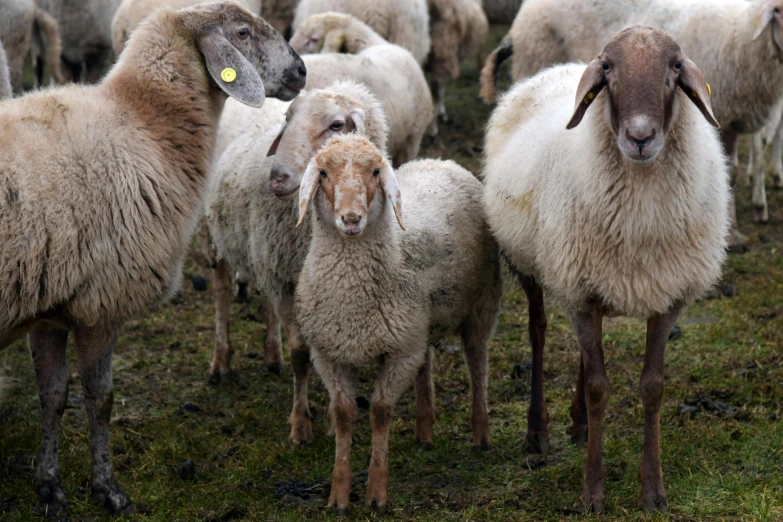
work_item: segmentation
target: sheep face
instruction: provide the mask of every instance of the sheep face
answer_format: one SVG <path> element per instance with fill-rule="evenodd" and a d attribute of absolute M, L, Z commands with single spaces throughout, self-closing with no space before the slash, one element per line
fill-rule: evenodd
<path fill-rule="evenodd" d="M 677 103 L 676 88 L 680 87 L 713 126 L 719 126 L 713 115 L 709 99 L 709 91 L 699 70 L 694 63 L 683 54 L 677 42 L 664 32 L 649 27 L 635 26 L 619 32 L 606 46 L 600 55 L 588 65 L 581 79 L 577 90 L 575 111 L 567 127 L 571 129 L 578 124 L 601 90 L 606 89 L 606 117 L 609 125 L 616 135 L 619 149 L 631 163 L 643 165 L 652 162 L 664 147 L 666 133 L 678 108 Z"/>
<path fill-rule="evenodd" d="M 399 187 L 394 173 L 389 163 L 372 143 L 364 137 L 344 136 L 331 139 L 309 164 L 303 178 L 300 194 L 300 225 L 304 218 L 310 201 L 314 196 L 318 198 L 316 206 L 319 217 L 328 226 L 333 226 L 344 238 L 359 238 L 370 224 L 379 219 L 383 211 L 384 197 L 377 197 L 379 189 L 393 206 L 399 224 L 403 228 Z"/>
<path fill-rule="evenodd" d="M 358 104 L 344 96 L 326 91 L 318 90 L 302 96 L 292 103 L 286 114 L 286 121 L 267 154 L 275 157 L 270 173 L 270 190 L 279 198 L 293 197 L 299 189 L 303 174 L 308 163 L 315 153 L 332 137 L 353 132 L 365 134 L 365 114 Z"/>
<path fill-rule="evenodd" d="M 281 35 L 262 19 L 234 3 L 215 3 L 197 6 L 179 12 L 183 23 L 192 33 L 199 49 L 203 55 L 209 72 L 217 86 L 231 97 L 252 106 L 261 106 L 266 95 L 290 101 L 304 88 L 306 80 L 306 69 L 302 60 L 290 47 Z"/>
<path fill-rule="evenodd" d="M 300 26 L 291 38 L 290 45 L 297 52 L 303 54 L 316 54 L 322 52 L 341 52 L 345 38 L 345 30 L 350 23 L 351 17 L 347 15 L 330 12 L 311 16 Z"/>

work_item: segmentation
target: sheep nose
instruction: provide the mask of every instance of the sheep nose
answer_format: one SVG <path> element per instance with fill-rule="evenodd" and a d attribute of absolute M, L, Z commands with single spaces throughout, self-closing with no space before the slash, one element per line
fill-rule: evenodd
<path fill-rule="evenodd" d="M 303 63 L 302 66 L 301 64 L 297 70 L 297 71 L 300 77 L 300 79 L 305 80 L 306 78 L 307 72 L 306 68 Z"/>
<path fill-rule="evenodd" d="M 356 226 L 361 222 L 362 216 L 354 212 L 350 212 L 347 214 L 342 216 L 341 218 L 344 224 L 351 226 Z"/>
<path fill-rule="evenodd" d="M 270 173 L 270 187 L 272 191 L 276 193 L 285 188 L 289 182 L 291 178 L 290 174 L 279 168 L 273 168 Z"/>
<path fill-rule="evenodd" d="M 635 143 L 639 150 L 640 155 L 641 154 L 646 145 L 654 139 L 656 132 L 654 128 L 652 131 L 648 131 L 645 129 L 634 129 L 633 131 L 629 130 L 627 132 L 627 138 L 631 141 Z"/>

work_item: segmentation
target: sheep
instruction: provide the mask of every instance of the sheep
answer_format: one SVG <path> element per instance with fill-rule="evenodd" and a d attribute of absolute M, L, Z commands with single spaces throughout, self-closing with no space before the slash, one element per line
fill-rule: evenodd
<path fill-rule="evenodd" d="M 448 118 L 445 102 L 445 89 L 447 81 L 459 78 L 461 62 L 468 56 L 475 55 L 480 62 L 488 30 L 488 22 L 480 3 L 475 0 L 429 0 L 432 48 L 428 64 L 432 72 L 432 89 L 437 109 L 436 115 L 446 122 Z M 432 132 L 437 133 L 437 121 L 433 120 Z"/>
<path fill-rule="evenodd" d="M 499 46 L 489 57 L 481 75 L 481 95 L 487 100 L 494 98 L 494 81 L 501 61 L 513 54 L 513 79 L 518 80 L 529 76 L 546 66 L 575 60 L 589 61 L 617 31 L 634 23 L 643 23 L 664 29 L 675 38 L 700 66 L 712 85 L 712 103 L 718 120 L 722 125 L 722 139 L 728 157 L 735 157 L 738 135 L 760 131 L 770 116 L 773 107 L 783 95 L 783 64 L 780 59 L 783 47 L 783 0 L 704 0 L 697 2 L 683 2 L 679 0 L 602 0 L 587 2 L 576 0 L 527 0 L 523 4 L 511 29 Z M 731 198 L 733 221 L 730 244 L 741 249 L 747 240 L 736 228 L 736 212 Z M 754 71 L 750 74 L 737 74 L 737 71 Z"/>
<path fill-rule="evenodd" d="M 518 12 L 523 0 L 482 0 L 482 7 L 490 23 L 497 24 L 511 24 Z"/>
<path fill-rule="evenodd" d="M 163 6 L 167 6 L 176 9 L 198 5 L 214 1 L 212 0 L 122 0 L 112 19 L 111 26 L 111 39 L 114 52 L 119 55 L 122 51 L 130 35 L 140 22 L 157 9 Z M 261 11 L 261 0 L 234 0 L 257 16 Z"/>
<path fill-rule="evenodd" d="M 336 134 L 354 132 L 364 135 L 384 151 L 386 147 L 387 125 L 381 104 L 365 86 L 348 81 L 339 81 L 325 88 L 306 92 L 287 108 L 281 103 L 276 116 L 259 114 L 250 108 L 239 121 L 254 122 L 251 127 L 227 147 L 214 169 L 213 184 L 205 203 L 206 219 L 214 250 L 213 275 L 216 305 L 216 346 L 210 370 L 210 382 L 218 382 L 230 372 L 231 347 L 228 337 L 228 306 L 230 295 L 229 266 L 266 293 L 269 299 L 265 363 L 275 370 L 281 365 L 280 321 L 284 326 L 288 337 L 294 376 L 294 404 L 290 418 L 292 443 L 307 444 L 313 440 L 307 397 L 307 381 L 309 365 L 309 349 L 301 340 L 293 315 L 294 288 L 309 244 L 309 226 L 294 229 L 297 218 L 297 206 L 291 199 L 296 193 L 307 163 L 328 138 Z"/>
<path fill-rule="evenodd" d="M 13 94 L 12 87 L 10 81 L 10 72 L 8 66 L 7 58 L 1 41 L 0 43 L 0 100 L 7 98 L 11 98 Z"/>
<path fill-rule="evenodd" d="M 0 41 L 4 46 L 10 74 L 10 80 L 14 93 L 21 93 L 23 89 L 23 75 L 24 61 L 30 51 L 34 35 L 38 37 L 46 37 L 48 52 L 51 63 L 52 76 L 60 82 L 62 79 L 59 67 L 60 35 L 56 21 L 44 11 L 38 8 L 33 0 L 4 0 L 0 6 Z"/>
<path fill-rule="evenodd" d="M 645 414 L 645 438 L 641 469 L 641 508 L 666 511 L 667 505 L 661 474 L 658 425 L 663 386 L 663 356 L 668 335 L 685 306 L 711 288 L 721 274 L 729 225 L 729 167 L 719 139 L 707 87 L 699 70 L 667 33 L 648 27 L 634 26 L 618 33 L 590 63 L 555 66 L 515 85 L 500 101 L 489 121 L 486 139 L 485 196 L 489 223 L 512 270 L 516 272 L 529 301 L 530 335 L 534 361 L 528 439 L 535 450 L 548 447 L 548 418 L 542 392 L 542 359 L 546 325 L 543 288 L 563 304 L 576 333 L 582 357 L 577 397 L 572 406 L 572 437 L 579 442 L 587 436 L 588 451 L 581 499 L 585 508 L 601 512 L 605 505 L 601 444 L 601 422 L 609 394 L 601 344 L 602 317 L 611 314 L 648 318 L 647 344 L 640 388 Z M 573 112 L 568 106 L 571 99 L 577 100 Z"/>
<path fill-rule="evenodd" d="M 336 13 L 326 13 L 313 16 L 300 25 L 290 41 L 292 48 L 300 53 L 327 53 L 304 57 L 308 68 L 308 88 L 315 86 L 324 86 L 336 78 L 350 78 L 367 85 L 382 102 L 389 124 L 388 148 L 396 167 L 417 157 L 422 138 L 433 118 L 433 102 L 426 79 L 420 67 L 410 53 L 401 47 L 387 42 L 367 25 L 351 15 Z M 343 50 L 346 54 L 336 54 L 336 50 Z"/>
<path fill-rule="evenodd" d="M 300 0 L 295 12 L 293 27 L 295 32 L 310 16 L 327 12 L 338 12 L 352 15 L 369 26 L 383 38 L 410 51 L 419 64 L 424 64 L 430 52 L 431 43 L 429 29 L 429 16 L 427 0 Z"/>
<path fill-rule="evenodd" d="M 297 6 L 298 0 L 264 0 L 262 4 L 262 9 L 261 13 L 263 18 L 279 32 L 286 37 L 290 37 L 292 30 L 292 25 L 294 17 L 294 12 Z"/>
<path fill-rule="evenodd" d="M 215 3 L 177 12 L 165 8 L 142 24 L 107 77 L 97 86 L 72 86 L 42 90 L 0 104 L 0 247 L 0 350 L 26 333 L 35 365 L 43 416 L 43 433 L 34 486 L 48 512 L 53 514 L 69 502 L 59 479 L 57 454 L 58 426 L 67 393 L 65 349 L 69 331 L 74 331 L 77 363 L 81 377 L 91 433 L 92 498 L 112 513 L 132 511 L 133 504 L 121 488 L 112 470 L 108 429 L 112 400 L 111 355 L 122 322 L 178 288 L 189 237 L 199 212 L 209 170 L 217 123 L 226 95 L 259 107 L 268 95 L 291 100 L 305 84 L 303 62 L 271 26 L 233 3 Z"/>
<path fill-rule="evenodd" d="M 759 133 L 753 134 L 746 173 L 739 182 L 752 187 L 752 199 L 755 222 L 766 223 L 769 219 L 769 215 L 765 184 L 766 172 L 766 161 L 765 152 L 768 144 L 772 143 L 773 171 L 775 179 L 775 187 L 783 187 L 783 122 L 781 117 L 783 109 L 783 97 L 771 112 L 772 117 L 766 126 Z"/>
<path fill-rule="evenodd" d="M 434 419 L 430 345 L 457 331 L 461 334 L 471 384 L 473 445 L 484 449 L 490 445 L 486 400 L 488 365 L 488 343 L 496 323 L 502 287 L 498 246 L 489 233 L 482 204 L 482 184 L 470 173 L 452 161 L 420 160 L 408 163 L 395 172 L 380 150 L 360 135 L 333 136 L 308 165 L 299 190 L 299 227 L 304 221 L 312 199 L 311 240 L 296 289 L 295 313 L 303 336 L 311 351 L 314 366 L 329 392 L 337 445 L 329 504 L 343 513 L 347 509 L 351 484 L 350 449 L 356 410 L 356 367 L 372 362 L 377 364 L 376 388 L 371 401 L 372 451 L 365 503 L 383 510 L 387 501 L 389 428 L 395 403 L 415 378 L 417 386 L 416 437 L 425 447 L 431 445 Z"/>

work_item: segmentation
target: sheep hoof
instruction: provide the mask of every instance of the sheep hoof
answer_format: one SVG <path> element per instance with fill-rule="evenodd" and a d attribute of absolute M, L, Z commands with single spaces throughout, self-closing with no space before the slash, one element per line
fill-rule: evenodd
<path fill-rule="evenodd" d="M 370 506 L 372 510 L 378 513 L 384 513 L 386 510 L 386 504 L 380 504 L 374 501 L 373 501 Z"/>
<path fill-rule="evenodd" d="M 543 431 L 531 431 L 533 430 L 527 432 L 527 452 L 532 453 L 546 455 L 550 452 L 550 445 L 547 432 Z"/>
<path fill-rule="evenodd" d="M 282 369 L 282 365 L 280 362 L 274 361 L 276 362 L 270 362 L 265 364 L 267 372 L 278 376 L 281 375 Z"/>
<path fill-rule="evenodd" d="M 767 210 L 762 206 L 754 206 L 754 222 L 758 223 L 765 224 L 769 221 L 769 216 Z"/>
<path fill-rule="evenodd" d="M 124 514 L 132 514 L 136 513 L 136 507 L 125 492 L 120 488 L 115 479 L 110 482 L 109 487 L 101 486 L 93 486 L 92 491 L 92 498 L 95 503 L 104 507 L 111 515 Z"/>
<path fill-rule="evenodd" d="M 417 446 L 423 451 L 430 451 L 434 449 L 434 445 L 432 442 L 419 440 L 417 438 L 416 442 Z"/>
<path fill-rule="evenodd" d="M 227 372 L 223 372 L 219 370 L 214 370 L 216 371 L 211 372 L 208 378 L 208 385 L 216 386 L 229 383 L 232 379 L 233 372 L 229 371 Z"/>
<path fill-rule="evenodd" d="M 641 498 L 639 502 L 639 507 L 650 513 L 660 512 L 661 513 L 668 513 L 668 502 L 666 496 L 662 496 L 656 495 L 651 497 L 645 498 Z"/>
<path fill-rule="evenodd" d="M 479 444 L 474 444 L 473 447 L 474 451 L 482 452 L 483 451 L 487 451 L 491 450 L 491 445 L 487 440 L 483 439 Z"/>
<path fill-rule="evenodd" d="M 578 426 L 572 426 L 571 431 L 571 435 L 570 439 L 571 443 L 580 448 L 586 447 L 588 438 L 588 430 L 586 425 L 580 425 Z"/>
<path fill-rule="evenodd" d="M 744 253 L 748 251 L 747 242 L 748 242 L 747 237 L 742 234 L 736 230 L 732 230 L 730 233 L 728 250 L 732 253 Z"/>
<path fill-rule="evenodd" d="M 40 498 L 40 508 L 44 515 L 49 516 L 55 515 L 69 507 L 70 503 L 68 496 L 57 479 L 41 483 L 35 485 L 35 489 Z"/>
<path fill-rule="evenodd" d="M 337 515 L 340 516 L 347 516 L 348 514 L 348 507 L 337 507 L 336 510 Z"/>

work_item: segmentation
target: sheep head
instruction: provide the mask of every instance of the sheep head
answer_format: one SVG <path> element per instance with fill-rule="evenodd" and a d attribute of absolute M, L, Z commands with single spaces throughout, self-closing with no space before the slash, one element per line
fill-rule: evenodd
<path fill-rule="evenodd" d="M 291 47 L 297 52 L 304 54 L 310 54 L 340 52 L 345 52 L 346 32 L 354 19 L 350 15 L 333 12 L 328 12 L 311 16 L 298 28 L 290 40 Z"/>
<path fill-rule="evenodd" d="M 200 5 L 177 12 L 186 29 L 190 32 L 206 63 L 207 70 L 217 86 L 228 95 L 249 106 L 260 107 L 267 95 L 284 100 L 291 100 L 305 87 L 306 69 L 302 60 L 291 48 L 280 34 L 262 19 L 236 4 L 228 2 Z"/>
<path fill-rule="evenodd" d="M 321 198 L 316 207 L 325 225 L 333 225 L 344 238 L 359 238 L 370 222 L 381 217 L 384 198 L 377 198 L 379 190 L 391 204 L 400 227 L 404 230 L 401 209 L 401 197 L 398 183 L 390 163 L 372 143 L 364 137 L 353 135 L 333 137 L 310 162 L 303 177 L 299 200 L 300 213 L 297 227 L 304 219 L 310 202 L 320 190 Z"/>
<path fill-rule="evenodd" d="M 650 27 L 634 26 L 619 32 L 606 46 L 598 57 L 588 64 L 577 89 L 575 110 L 567 128 L 576 127 L 601 91 L 605 88 L 607 115 L 611 127 L 617 136 L 619 148 L 626 158 L 636 164 L 646 164 L 652 162 L 664 146 L 665 138 L 678 103 L 676 93 L 677 86 L 683 90 L 689 100 L 696 105 L 710 124 L 719 127 L 711 109 L 709 89 L 696 65 L 684 55 L 679 46 L 668 34 Z"/>

